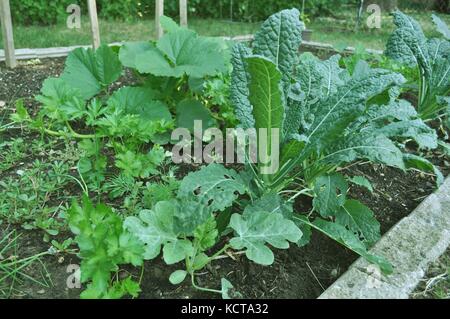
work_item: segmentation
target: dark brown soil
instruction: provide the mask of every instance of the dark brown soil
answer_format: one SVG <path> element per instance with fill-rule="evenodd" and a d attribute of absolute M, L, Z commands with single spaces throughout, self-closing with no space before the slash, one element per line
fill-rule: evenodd
<path fill-rule="evenodd" d="M 20 65 L 13 70 L 5 68 L 4 63 L 0 63 L 0 101 L 6 102 L 6 107 L 12 108 L 13 104 L 17 99 L 24 98 L 27 106 L 35 106 L 34 96 L 39 93 L 45 79 L 52 76 L 59 76 L 64 68 L 64 63 L 65 59 L 49 59 L 42 62 L 44 63 L 39 63 L 31 61 L 20 61 Z"/>
<path fill-rule="evenodd" d="M 322 235 L 314 233 L 310 244 L 303 248 L 293 247 L 286 251 L 277 251 L 275 263 L 269 267 L 260 266 L 250 262 L 243 256 L 230 255 L 229 257 L 213 262 L 207 270 L 198 276 L 199 285 L 219 290 L 221 277 L 228 279 L 245 298 L 316 298 L 341 275 L 358 256 Z M 432 176 L 413 171 L 405 172 L 384 166 L 359 163 L 343 170 L 348 176 L 364 176 L 372 182 L 375 190 L 373 194 L 364 188 L 353 187 L 350 196 L 361 200 L 375 212 L 380 223 L 383 233 L 416 208 L 419 203 L 436 188 Z M 0 101 L 6 101 L 6 107 L 11 107 L 12 102 L 18 98 L 25 98 L 35 108 L 30 98 L 39 92 L 42 82 L 49 76 L 59 74 L 62 69 L 63 59 L 43 60 L 42 64 L 22 66 L 13 71 L 1 70 L 0 75 Z M 64 254 L 55 256 L 45 256 L 42 260 L 51 276 L 53 286 L 47 288 L 25 281 L 24 285 L 17 286 L 18 291 L 13 294 L 12 298 L 78 298 L 81 289 L 68 289 L 66 283 L 68 276 L 67 265 L 80 263 L 77 257 L 71 254 Z M 168 280 L 169 275 L 178 267 L 165 265 L 161 259 L 146 263 L 141 286 L 142 290 L 141 298 L 215 298 L 221 296 L 202 293 L 194 290 L 188 282 L 178 286 L 172 286 Z M 18 233 L 23 233 L 20 239 L 20 258 L 46 251 L 51 245 L 42 241 L 43 233 L 26 231 L 18 229 Z M 26 272 L 33 276 L 39 276 L 43 270 L 38 263 Z M 442 158 L 436 161 L 447 176 L 449 169 L 445 163 L 449 158 Z M 127 269 L 138 280 L 141 269 Z M 2 239 L 7 232 L 7 225 L 0 225 L 0 235 Z M 60 234 L 60 242 L 71 234 Z M 303 202 L 298 205 L 308 206 L 308 202 Z"/>

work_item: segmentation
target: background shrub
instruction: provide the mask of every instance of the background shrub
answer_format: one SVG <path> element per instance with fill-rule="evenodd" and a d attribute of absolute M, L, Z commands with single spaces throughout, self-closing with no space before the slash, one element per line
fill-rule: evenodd
<path fill-rule="evenodd" d="M 67 6 L 73 3 L 78 3 L 74 0 L 11 0 L 10 2 L 12 15 L 14 23 L 25 25 L 37 24 L 48 25 L 54 24 L 65 17 L 66 17 L 66 13 L 65 13 Z"/>
<path fill-rule="evenodd" d="M 238 21 L 263 21 L 273 13 L 283 9 L 295 7 L 301 10 L 304 2 L 306 14 L 311 17 L 327 15 L 332 16 L 344 9 L 357 10 L 360 0 L 254 0 L 188 0 L 189 13 L 196 17 L 205 18 L 222 19 Z M 15 23 L 27 25 L 34 24 L 50 25 L 64 20 L 67 16 L 66 9 L 69 4 L 78 3 L 82 8 L 84 15 L 86 15 L 86 0 L 11 0 L 11 8 Z M 155 11 L 155 0 L 97 0 L 99 16 L 105 19 L 132 20 L 144 18 L 153 18 Z M 387 2 L 391 8 L 396 4 L 403 9 L 411 8 L 418 10 L 428 10 L 435 9 L 448 12 L 448 0 L 373 0 L 385 8 Z M 175 18 L 179 16 L 179 0 L 165 0 L 165 13 Z"/>

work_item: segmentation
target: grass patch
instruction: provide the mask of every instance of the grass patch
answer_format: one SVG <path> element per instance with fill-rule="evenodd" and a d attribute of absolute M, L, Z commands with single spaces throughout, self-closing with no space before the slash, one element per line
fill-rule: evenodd
<path fill-rule="evenodd" d="M 448 249 L 446 253 L 439 259 L 430 266 L 426 276 L 421 282 L 414 292 L 411 297 L 417 299 L 450 299 L 450 249 Z"/>
<path fill-rule="evenodd" d="M 90 30 L 90 25 L 88 19 L 83 19 L 80 29 L 70 29 L 64 24 L 59 24 L 52 26 L 14 26 L 14 30 L 15 44 L 16 48 L 42 48 L 81 45 L 86 45 L 91 43 Z M 102 42 L 110 43 L 115 42 L 142 41 L 154 38 L 155 32 L 155 27 L 154 20 L 145 20 L 130 22 L 99 20 Z M 244 23 L 214 20 L 192 19 L 189 26 L 200 34 L 206 36 L 234 36 L 244 34 L 253 34 L 259 27 L 260 23 Z M 0 46 L 3 49 L 3 41 Z"/>
<path fill-rule="evenodd" d="M 381 29 L 368 29 L 363 18 L 363 24 L 359 30 L 355 30 L 356 19 L 353 10 L 343 10 L 334 17 L 326 17 L 312 18 L 307 27 L 314 31 L 312 41 L 328 43 L 338 46 L 346 45 L 355 47 L 363 44 L 366 48 L 379 49 L 384 49 L 387 39 L 394 29 L 391 16 L 383 15 Z M 64 23 L 51 26 L 26 26 L 14 25 L 14 31 L 16 48 L 42 48 L 91 44 L 89 19 L 83 18 L 81 29 L 68 29 Z M 154 19 L 127 22 L 100 20 L 101 35 L 102 41 L 107 43 L 116 42 L 139 41 L 146 40 L 154 37 L 155 31 Z M 259 29 L 260 23 L 233 22 L 226 20 L 200 19 L 192 18 L 188 21 L 190 28 L 205 36 L 234 36 L 254 33 Z M 428 36 L 438 36 L 431 18 L 431 12 L 407 12 L 419 21 Z M 446 22 L 450 24 L 450 15 L 440 15 Z M 0 40 L 0 48 L 3 48 L 3 42 Z"/>
<path fill-rule="evenodd" d="M 37 285 L 48 288 L 52 285 L 50 276 L 44 264 L 40 259 L 50 253 L 46 252 L 38 253 L 28 257 L 18 256 L 22 249 L 19 249 L 19 243 L 20 234 L 17 234 L 16 231 L 11 231 L 0 240 L 0 298 L 9 298 L 14 294 L 21 294 L 20 290 L 15 289 L 17 285 L 23 285 L 24 280 L 27 280 Z M 41 276 L 33 276 L 29 275 L 31 267 L 35 268 L 42 267 Z"/>
<path fill-rule="evenodd" d="M 369 29 L 365 23 L 365 18 L 362 19 L 362 24 L 359 30 L 355 30 L 356 22 L 355 14 L 350 11 L 344 11 L 339 14 L 339 18 L 323 17 L 312 19 L 308 26 L 313 31 L 313 40 L 319 42 L 328 43 L 339 46 L 345 45 L 354 47 L 363 46 L 367 48 L 384 50 L 389 37 L 395 29 L 392 19 L 389 15 L 382 15 L 381 29 Z M 404 12 L 416 19 L 421 25 L 425 33 L 429 37 L 442 37 L 436 30 L 431 17 L 432 12 L 412 12 L 406 11 Z M 446 15 L 438 14 L 448 24 L 450 24 L 450 15 Z"/>

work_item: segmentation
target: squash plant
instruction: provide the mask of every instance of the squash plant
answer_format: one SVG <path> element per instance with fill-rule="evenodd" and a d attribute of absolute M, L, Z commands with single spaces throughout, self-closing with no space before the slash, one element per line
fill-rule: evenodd
<path fill-rule="evenodd" d="M 425 36 L 420 24 L 416 20 L 400 11 L 393 12 L 394 22 L 397 28 L 391 36 L 387 44 L 386 55 L 390 58 L 405 64 L 405 65 L 417 68 L 420 75 L 418 87 L 418 111 L 421 118 L 425 120 L 432 120 L 441 117 L 448 117 L 450 109 L 449 97 L 450 93 L 450 35 L 448 26 L 438 17 L 433 14 L 433 19 L 439 32 L 445 37 L 441 39 L 437 38 L 429 39 Z"/>
<path fill-rule="evenodd" d="M 201 37 L 193 31 L 179 26 L 170 18 L 163 16 L 160 21 L 166 33 L 157 41 L 152 41 L 128 43 L 121 47 L 119 57 L 123 65 L 134 70 L 140 80 L 142 87 L 159 95 L 159 99 L 163 100 L 176 115 L 177 127 L 189 128 L 193 126 L 192 113 L 196 119 L 203 121 L 205 126 L 213 127 L 217 124 L 209 109 L 204 104 L 203 91 L 208 80 L 220 78 L 222 73 L 227 73 L 229 69 L 229 50 L 226 42 L 218 38 Z"/>

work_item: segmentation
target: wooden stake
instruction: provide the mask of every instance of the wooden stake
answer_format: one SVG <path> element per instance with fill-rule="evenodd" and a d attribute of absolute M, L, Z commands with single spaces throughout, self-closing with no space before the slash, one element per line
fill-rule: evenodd
<path fill-rule="evenodd" d="M 156 2 L 156 11 L 155 9 L 156 15 L 155 13 L 156 35 L 157 39 L 160 39 L 163 35 L 163 31 L 162 27 L 160 23 L 160 17 L 164 15 L 164 0 L 155 0 Z"/>
<path fill-rule="evenodd" d="M 187 4 L 187 0 L 180 0 L 180 25 L 183 27 L 188 27 L 188 15 Z"/>
<path fill-rule="evenodd" d="M 15 68 L 17 65 L 17 61 L 16 61 L 14 44 L 13 31 L 9 0 L 0 0 L 0 16 L 2 31 L 4 45 L 5 53 L 6 66 L 10 68 Z"/>
<path fill-rule="evenodd" d="M 92 36 L 92 40 L 93 48 L 95 49 L 99 48 L 100 44 L 100 35 L 98 19 L 97 12 L 96 0 L 87 0 L 88 2 L 88 8 L 91 26 Z"/>

